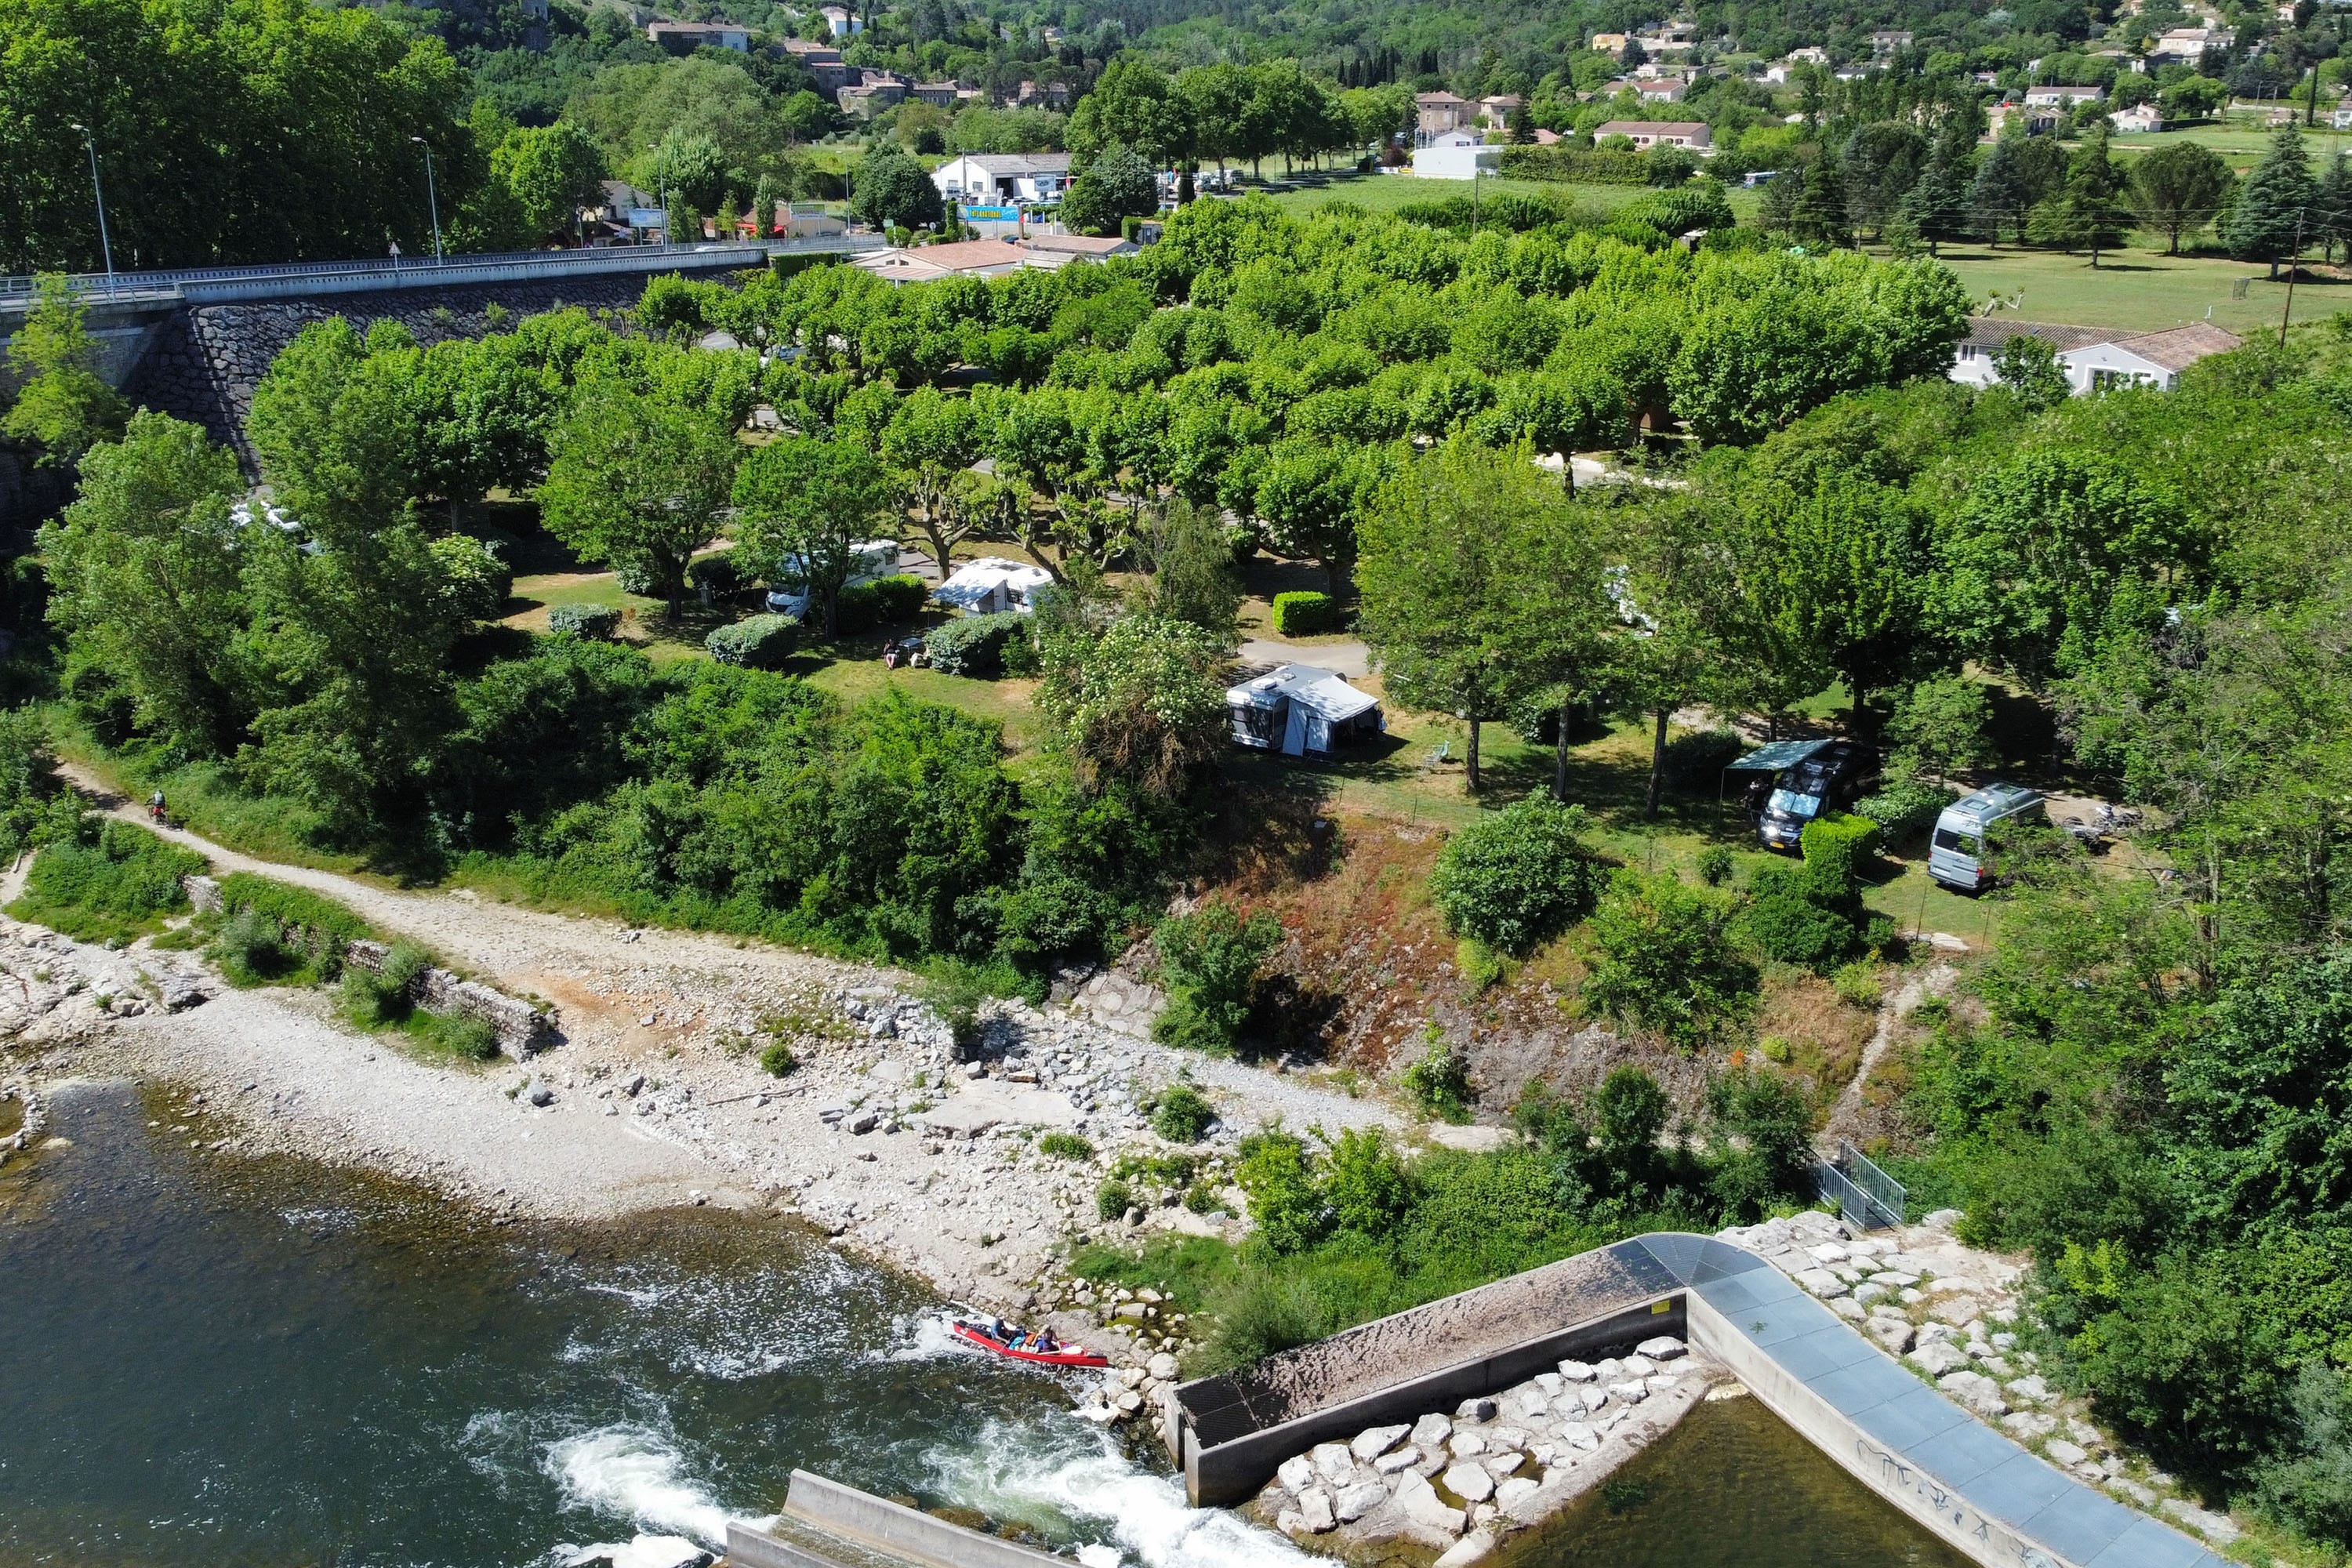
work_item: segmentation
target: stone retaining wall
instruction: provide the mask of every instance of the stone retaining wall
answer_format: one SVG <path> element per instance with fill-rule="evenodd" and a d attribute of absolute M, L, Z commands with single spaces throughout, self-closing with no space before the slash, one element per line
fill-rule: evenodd
<path fill-rule="evenodd" d="M 480 1019 L 496 1029 L 501 1050 L 518 1058 L 527 1057 L 548 1044 L 553 1032 L 552 1019 L 529 1004 L 438 967 L 426 967 L 415 982 L 413 1002 L 432 1011 L 457 1014 Z M 222 913 L 224 903 L 218 880 L 207 876 L 193 875 L 182 879 L 192 908 L 201 913 Z M 364 940 L 349 943 L 344 953 L 345 962 L 374 973 L 381 971 L 391 952 L 388 944 Z"/>

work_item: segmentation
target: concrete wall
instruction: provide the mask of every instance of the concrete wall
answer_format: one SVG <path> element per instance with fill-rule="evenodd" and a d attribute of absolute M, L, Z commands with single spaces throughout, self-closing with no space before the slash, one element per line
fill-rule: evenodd
<path fill-rule="evenodd" d="M 1722 1363 L 1780 1418 L 1915 1522 L 1987 1568 L 2060 1568 L 2060 1561 L 1975 1508 L 1965 1496 L 1868 1436 L 1695 1292 L 1688 1299 L 1688 1342 L 1695 1351 Z"/>
<path fill-rule="evenodd" d="M 1679 1293 L 1636 1304 L 1499 1352 L 1457 1363 L 1235 1439 L 1204 1447 L 1189 1425 L 1183 1429 L 1183 1465 L 1188 1496 L 1195 1506 L 1233 1506 L 1256 1495 L 1284 1460 L 1321 1442 L 1349 1439 L 1369 1427 L 1407 1422 L 1429 1412 L 1452 1413 L 1465 1399 L 1506 1389 L 1568 1359 L 1591 1359 L 1656 1335 L 1685 1333 L 1683 1298 Z"/>
<path fill-rule="evenodd" d="M 936 1568 L 1070 1568 L 1066 1560 L 954 1524 L 936 1517 L 796 1468 L 793 1474 L 785 1509 L 787 1516 L 857 1543 Z M 799 1563 L 780 1563 L 777 1568 L 803 1568 Z M 734 1531 L 730 1529 L 730 1544 L 732 1557 Z"/>

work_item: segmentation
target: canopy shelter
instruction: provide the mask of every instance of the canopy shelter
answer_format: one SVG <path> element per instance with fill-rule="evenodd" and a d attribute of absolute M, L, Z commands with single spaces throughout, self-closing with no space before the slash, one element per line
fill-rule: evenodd
<path fill-rule="evenodd" d="M 1310 666 L 1283 665 L 1269 673 L 1229 689 L 1226 696 L 1235 742 L 1256 749 L 1276 750 L 1292 756 L 1327 755 L 1349 739 L 1382 732 L 1385 725 L 1376 699 L 1350 686 L 1335 672 Z"/>
<path fill-rule="evenodd" d="M 1803 762 L 1833 743 L 1832 740 L 1825 739 L 1796 740 L 1769 742 L 1745 754 L 1729 763 L 1724 771 L 1726 783 L 1731 772 L 1751 772 L 1776 773 Z M 1722 798 L 1723 787 L 1719 784 L 1718 798 Z"/>

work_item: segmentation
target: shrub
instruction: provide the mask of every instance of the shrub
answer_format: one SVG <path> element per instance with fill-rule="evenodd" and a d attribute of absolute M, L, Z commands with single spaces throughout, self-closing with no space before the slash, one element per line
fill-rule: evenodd
<path fill-rule="evenodd" d="M 929 586 L 923 580 L 910 574 L 899 574 L 879 579 L 870 584 L 874 595 L 877 618 L 881 625 L 895 626 L 912 621 L 920 613 L 929 595 Z"/>
<path fill-rule="evenodd" d="M 78 941 L 95 942 L 126 941 L 156 928 L 164 915 L 187 907 L 181 878 L 205 870 L 204 857 L 170 844 L 143 828 L 126 822 L 83 817 L 72 836 L 51 842 L 40 850 L 27 874 L 24 894 L 9 910 L 16 918 L 45 925 Z"/>
<path fill-rule="evenodd" d="M 841 587 L 835 599 L 835 635 L 844 636 L 863 632 L 877 626 L 879 616 L 879 596 L 871 584 L 852 584 Z M 808 615 L 813 625 L 822 622 L 822 605 L 814 602 Z"/>
<path fill-rule="evenodd" d="M 1344 1131 L 1326 1158 L 1323 1193 L 1336 1227 L 1376 1240 L 1391 1240 L 1412 1204 L 1412 1186 L 1404 1167 L 1379 1129 Z"/>
<path fill-rule="evenodd" d="M 498 1031 L 488 1022 L 469 1015 L 419 1012 L 413 1016 L 411 1033 L 430 1049 L 474 1061 L 494 1060 L 501 1054 Z"/>
<path fill-rule="evenodd" d="M 1190 914 L 1164 919 L 1155 933 L 1162 976 L 1171 1003 L 1155 1024 L 1155 1036 L 1165 1042 L 1220 1054 L 1230 1052 L 1249 1016 L 1260 968 L 1282 941 L 1282 929 L 1276 917 L 1263 910 L 1244 917 L 1235 907 L 1223 900 L 1210 900 Z"/>
<path fill-rule="evenodd" d="M 380 968 L 372 972 L 354 965 L 343 970 L 341 995 L 348 1014 L 362 1026 L 371 1027 L 404 1022 L 413 1014 L 417 982 L 430 963 L 430 954 L 413 942 L 402 942 L 393 944 Z"/>
<path fill-rule="evenodd" d="M 759 1058 L 760 1067 L 772 1077 L 782 1078 L 796 1070 L 799 1064 L 796 1056 L 785 1041 L 777 1040 L 772 1042 L 761 1050 Z"/>
<path fill-rule="evenodd" d="M 1178 1082 L 1162 1092 L 1151 1113 L 1151 1126 L 1160 1136 L 1173 1142 L 1198 1142 L 1216 1118 L 1215 1110 L 1207 1099 L 1188 1084 Z"/>
<path fill-rule="evenodd" d="M 1501 983 L 1507 972 L 1505 960 L 1486 943 L 1473 937 L 1464 937 L 1457 944 L 1455 961 L 1457 969 L 1465 984 L 1475 992 L 1483 992 Z"/>
<path fill-rule="evenodd" d="M 1277 1253 L 1299 1251 L 1320 1240 L 1328 1229 L 1328 1206 L 1318 1184 L 1312 1156 L 1302 1140 L 1288 1133 L 1265 1131 L 1244 1141 L 1234 1179 L 1248 1199 L 1250 1215 L 1266 1246 Z"/>
<path fill-rule="evenodd" d="M 1811 1107 L 1802 1088 L 1788 1078 L 1760 1070 L 1726 1072 L 1709 1086 L 1707 1102 L 1717 1152 L 1708 1184 L 1727 1220 L 1752 1224 L 1774 1200 L 1806 1189 L 1811 1160 Z"/>
<path fill-rule="evenodd" d="M 1069 1132 L 1055 1131 L 1046 1133 L 1039 1139 L 1037 1145 L 1038 1152 L 1049 1157 L 1076 1161 L 1090 1160 L 1095 1152 L 1094 1145 L 1086 1137 Z"/>
<path fill-rule="evenodd" d="M 1702 850 L 1697 860 L 1697 870 L 1703 881 L 1709 887 L 1720 887 L 1731 880 L 1737 862 L 1732 851 L 1727 846 L 1712 845 Z"/>
<path fill-rule="evenodd" d="M 366 922 L 344 906 L 310 890 L 242 871 L 221 879 L 222 904 L 228 916 L 214 935 L 211 952 L 233 984 L 244 986 L 275 984 L 303 984 L 334 979 L 341 973 L 348 943 L 373 936 Z"/>
<path fill-rule="evenodd" d="M 1825 973 L 1853 954 L 1862 938 L 1858 922 L 1841 901 L 1816 896 L 1817 882 L 1805 868 L 1773 865 L 1759 868 L 1750 887 L 1751 900 L 1739 918 L 1740 933 L 1763 957 Z"/>
<path fill-rule="evenodd" d="M 1833 889 L 1838 896 L 1850 896 L 1857 892 L 1861 873 L 1874 859 L 1879 841 L 1878 826 L 1867 817 L 1850 816 L 1817 818 L 1806 824 L 1801 836 L 1801 851 L 1808 871 L 1822 886 L 1826 896 Z"/>
<path fill-rule="evenodd" d="M 1203 1215 L 1221 1211 L 1224 1205 L 1213 1189 L 1204 1183 L 1196 1183 L 1188 1189 L 1183 1199 L 1183 1205 L 1188 1211 Z"/>
<path fill-rule="evenodd" d="M 1010 611 L 956 618 L 925 636 L 925 647 L 932 668 L 945 674 L 986 679 L 1003 672 L 1005 646 L 1016 634 L 1024 633 L 1025 616 Z"/>
<path fill-rule="evenodd" d="M 664 594 L 665 588 L 650 563 L 637 560 L 620 560 L 613 563 L 616 584 L 624 594 L 657 598 Z"/>
<path fill-rule="evenodd" d="M 1467 1062 L 1441 1034 L 1433 1023 L 1428 1028 L 1423 1057 L 1407 1067 L 1402 1076 L 1402 1085 L 1423 1115 L 1458 1124 L 1468 1121 L 1471 1089 Z"/>
<path fill-rule="evenodd" d="M 1874 1010 L 1882 1004 L 1883 985 L 1877 966 L 1864 960 L 1842 965 L 1832 977 L 1832 989 L 1842 1002 L 1860 1009 Z"/>
<path fill-rule="evenodd" d="M 1685 1049 L 1704 1044 L 1746 1017 L 1759 979 L 1755 969 L 1737 953 L 1728 935 L 1733 911 L 1727 900 L 1685 888 L 1672 874 L 1646 877 L 1629 869 L 1618 872 L 1600 900 L 1589 927 L 1594 945 L 1593 962 L 1581 993 L 1597 1012 L 1654 1030 Z"/>
<path fill-rule="evenodd" d="M 1899 843 L 1926 832 L 1952 797 L 1948 790 L 1914 779 L 1896 782 L 1887 788 L 1861 799 L 1854 805 L 1854 814 L 1875 824 L 1887 843 Z"/>
<path fill-rule="evenodd" d="M 1274 629 L 1282 636 L 1305 636 L 1337 631 L 1343 626 L 1342 605 L 1328 593 L 1310 591 L 1293 591 L 1277 594 L 1272 602 L 1272 619 Z"/>
<path fill-rule="evenodd" d="M 1748 749 L 1745 741 L 1734 731 L 1717 729 L 1674 736 L 1666 745 L 1664 761 L 1665 781 L 1670 787 L 1682 790 L 1705 789 L 1711 793 L 1718 787 L 1723 770 Z"/>
<path fill-rule="evenodd" d="M 1120 1219 L 1134 1205 L 1132 1190 L 1126 1182 L 1114 1178 L 1104 1181 L 1097 1188 L 1096 1197 L 1097 1213 L 1101 1219 L 1108 1221 Z"/>
<path fill-rule="evenodd" d="M 449 535 L 431 541 L 428 549 L 443 577 L 443 595 L 466 621 L 491 620 L 503 614 L 512 585 L 512 572 L 499 553 L 484 542 L 466 535 Z"/>
<path fill-rule="evenodd" d="M 617 631 L 623 617 L 620 609 L 593 605 L 560 605 L 550 609 L 548 619 L 551 633 L 567 633 L 589 639 L 607 639 Z"/>
<path fill-rule="evenodd" d="M 798 623 L 782 615 L 761 614 L 713 630 L 706 639 L 706 647 L 716 663 L 759 669 L 778 669 L 791 656 L 797 641 Z"/>
<path fill-rule="evenodd" d="M 1581 838 L 1587 821 L 1581 807 L 1563 805 L 1546 796 L 1533 796 L 1454 833 L 1439 855 L 1430 879 L 1431 895 L 1454 934 L 1474 938 L 1498 951 L 1521 956 L 1561 931 L 1589 909 L 1597 891 L 1601 870 Z"/>

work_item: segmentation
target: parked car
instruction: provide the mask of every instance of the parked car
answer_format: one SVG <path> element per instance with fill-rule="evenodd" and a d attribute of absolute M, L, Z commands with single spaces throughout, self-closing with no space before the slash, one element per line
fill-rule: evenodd
<path fill-rule="evenodd" d="M 1877 777 L 1877 758 L 1871 749 L 1849 740 L 1826 742 L 1786 768 L 1764 800 L 1757 820 L 1759 841 L 1766 848 L 1793 851 L 1800 849 L 1803 826 L 1817 816 L 1850 807 Z"/>
<path fill-rule="evenodd" d="M 1996 783 L 1979 790 L 1945 808 L 1937 817 L 1931 837 L 1928 871 L 1935 881 L 1961 891 L 1979 892 L 1996 881 L 1998 871 L 1989 844 L 1989 835 L 1999 825 L 2047 819 L 2043 795 L 2026 786 Z"/>

